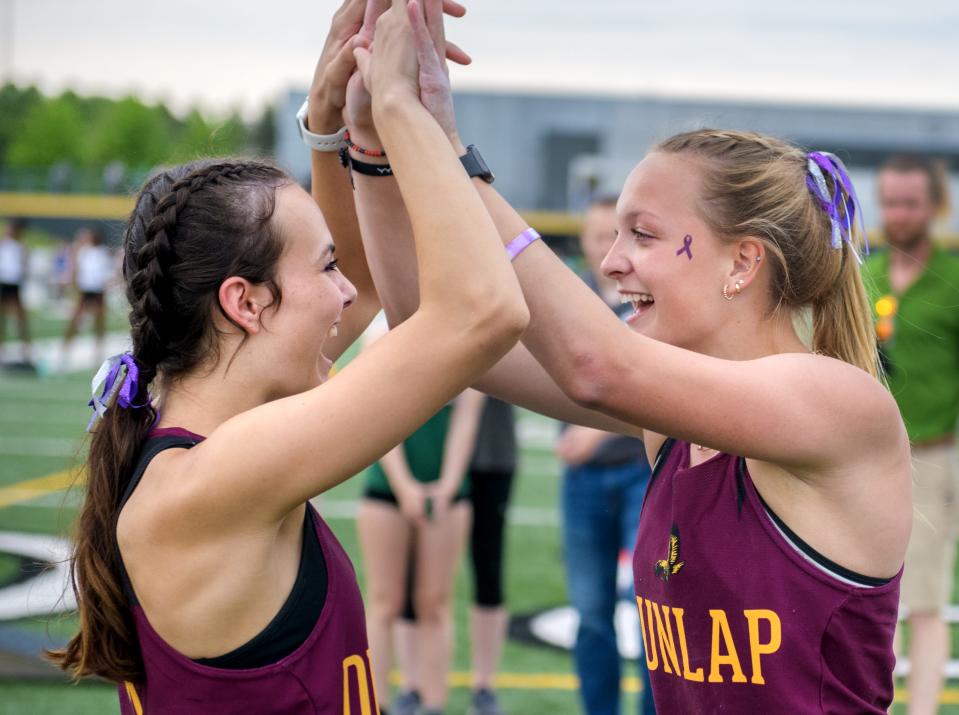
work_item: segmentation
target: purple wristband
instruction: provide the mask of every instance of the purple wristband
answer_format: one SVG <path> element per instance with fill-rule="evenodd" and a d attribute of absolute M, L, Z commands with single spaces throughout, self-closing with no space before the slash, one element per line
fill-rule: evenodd
<path fill-rule="evenodd" d="M 528 228 L 521 233 L 506 245 L 506 249 L 508 257 L 512 261 L 524 250 L 535 241 L 541 238 L 540 234 L 533 228 Z"/>

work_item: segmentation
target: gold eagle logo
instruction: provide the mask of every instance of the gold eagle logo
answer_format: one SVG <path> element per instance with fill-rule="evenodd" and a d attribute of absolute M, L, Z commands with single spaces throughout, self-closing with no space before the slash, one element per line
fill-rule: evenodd
<path fill-rule="evenodd" d="M 672 528 L 672 532 L 669 538 L 667 558 L 662 560 L 657 561 L 654 567 L 654 573 L 662 580 L 667 583 L 671 576 L 678 574 L 681 569 L 685 566 L 686 562 L 679 559 L 680 549 L 680 540 L 678 527 L 674 524 Z"/>

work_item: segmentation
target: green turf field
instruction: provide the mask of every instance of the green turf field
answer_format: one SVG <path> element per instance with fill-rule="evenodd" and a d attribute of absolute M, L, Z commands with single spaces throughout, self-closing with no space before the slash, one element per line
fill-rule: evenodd
<path fill-rule="evenodd" d="M 34 340 L 48 338 L 62 338 L 66 327 L 66 313 L 61 316 L 51 315 L 49 311 L 32 311 L 28 311 L 31 337 Z M 107 330 L 126 330 L 129 326 L 125 313 L 118 310 L 112 310 L 108 313 L 107 324 Z M 7 320 L 5 340 L 18 339 L 16 323 L 12 318 L 8 316 Z M 92 332 L 92 318 L 87 314 L 81 325 L 81 331 Z M 66 311 L 72 310 L 72 304 L 62 309 Z"/>
<path fill-rule="evenodd" d="M 89 374 L 37 378 L 0 375 L 0 531 L 20 531 L 38 533 L 66 533 L 79 495 L 59 491 L 3 506 L 4 487 L 62 471 L 79 459 L 79 441 L 88 416 Z M 511 525 L 508 536 L 508 601 L 514 614 L 535 611 L 566 603 L 559 534 L 555 526 L 529 525 Z M 79 686 L 46 682 L 18 682 L 4 676 L 0 666 L 0 715 L 7 713 L 51 714 L 56 713 L 99 714 L 119 712 L 113 687 L 92 683 Z M 546 448 L 524 447 L 512 505 L 551 510 L 558 504 L 558 465 Z M 563 683 L 536 687 L 519 686 L 500 689 L 503 704 L 512 715 L 579 712 L 577 694 Z M 508 641 L 501 669 L 508 674 L 567 675 L 571 673 L 570 655 L 561 652 Z M 458 578 L 455 606 L 457 632 L 454 671 L 469 670 L 466 622 L 470 591 L 465 569 Z M 364 575 L 352 519 L 329 518 L 330 524 L 354 559 L 361 581 Z M 66 617 L 50 622 L 19 622 L 12 625 L 65 638 L 74 628 L 74 618 Z M 333 503 L 357 499 L 361 480 L 353 479 L 323 497 Z M 465 713 L 468 690 L 457 686 L 452 692 L 449 713 Z M 959 715 L 959 698 L 955 683 L 950 683 L 949 701 L 956 703 L 944 706 L 941 712 Z M 0 584 L 17 567 L 16 560 L 0 555 Z M 629 694 L 624 712 L 635 712 L 635 695 Z M 522 420 L 543 421 L 539 416 L 523 414 Z M 893 712 L 905 712 L 900 704 Z"/>

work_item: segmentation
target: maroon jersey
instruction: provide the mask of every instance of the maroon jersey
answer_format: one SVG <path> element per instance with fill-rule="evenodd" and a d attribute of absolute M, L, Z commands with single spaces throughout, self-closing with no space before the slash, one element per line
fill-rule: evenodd
<path fill-rule="evenodd" d="M 876 579 L 856 574 L 824 558 L 801 540 L 764 503 L 749 476 L 744 459 L 722 453 L 690 469 L 689 443 L 667 440 L 645 498 L 633 563 L 637 600 L 656 709 L 663 713 L 885 713 L 893 698 L 893 636 L 897 620 L 900 573 L 892 579 Z"/>
<path fill-rule="evenodd" d="M 195 661 L 177 651 L 159 636 L 134 598 L 131 606 L 145 670 L 145 683 L 123 683 L 119 688 L 121 715 L 222 715 L 244 713 L 263 715 L 378 715 L 371 670 L 362 599 L 350 559 L 329 528 L 312 506 L 307 505 L 326 566 L 327 588 L 322 610 L 305 641 L 289 654 L 270 664 L 260 667 L 237 669 L 213 667 Z"/>

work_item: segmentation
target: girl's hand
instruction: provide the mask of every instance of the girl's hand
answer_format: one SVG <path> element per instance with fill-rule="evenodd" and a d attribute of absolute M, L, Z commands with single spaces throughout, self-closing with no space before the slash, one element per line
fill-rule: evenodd
<path fill-rule="evenodd" d="M 347 86 L 345 107 L 343 111 L 343 122 L 349 129 L 354 141 L 361 146 L 372 146 L 372 148 L 380 148 L 372 116 L 372 99 L 364 84 L 362 77 L 359 72 L 354 72 L 350 78 Z"/>
<path fill-rule="evenodd" d="M 427 493 L 433 498 L 433 520 L 438 522 L 445 518 L 448 513 L 457 493 L 458 489 L 457 485 L 450 485 L 443 480 L 439 480 L 426 485 Z"/>
<path fill-rule="evenodd" d="M 461 18 L 465 13 L 465 8 L 452 0 L 414 0 L 407 7 L 410 24 L 415 34 L 415 44 L 419 71 L 417 77 L 418 95 L 424 105 L 434 116 L 455 145 L 458 141 L 453 111 L 446 59 L 465 65 L 471 63 L 471 58 L 455 44 L 446 42 L 443 20 L 443 14 Z M 351 81 L 346 117 L 348 127 L 357 126 L 364 135 L 370 134 L 368 130 L 372 125 L 370 103 L 361 96 L 362 87 L 356 86 Z M 375 32 L 370 31 L 391 0 L 370 0 L 360 38 L 357 42 L 359 59 L 367 68 Z M 368 87 L 370 83 L 369 73 L 360 69 L 366 79 L 364 83 Z M 399 7 L 394 7 L 392 11 L 398 13 Z"/>
<path fill-rule="evenodd" d="M 458 140 L 448 69 L 445 59 L 446 53 L 446 46 L 442 7 L 442 0 L 414 0 L 406 7 L 413 31 L 419 68 L 418 81 L 421 101 L 434 117 L 450 139 L 455 144 Z"/>
<path fill-rule="evenodd" d="M 329 32 L 315 70 L 309 94 L 309 114 L 307 123 L 311 131 L 322 134 L 334 134 L 342 125 L 342 113 L 346 100 L 347 84 L 355 68 L 355 58 L 353 54 L 353 38 L 361 31 L 366 5 L 366 0 L 345 0 L 334 15 Z"/>
<path fill-rule="evenodd" d="M 426 508 L 426 501 L 429 495 L 421 482 L 411 481 L 394 490 L 400 510 L 404 517 L 416 525 L 424 525 L 427 519 Z"/>
<path fill-rule="evenodd" d="M 364 15 L 362 27 L 359 32 L 360 37 L 364 40 L 367 46 L 372 46 L 375 34 L 375 25 L 380 16 L 391 8 L 391 0 L 368 0 Z M 444 54 L 447 59 L 458 64 L 465 65 L 470 64 L 472 60 L 470 56 L 454 43 L 447 42 L 443 45 L 437 43 L 437 47 L 445 47 Z M 456 18 L 462 18 L 466 13 L 466 8 L 454 0 L 441 0 L 441 13 Z M 440 17 L 440 28 L 442 31 L 442 17 Z"/>
<path fill-rule="evenodd" d="M 359 79 L 354 82 L 355 88 L 348 91 L 348 83 L 355 70 L 354 46 L 353 41 L 358 36 L 366 42 L 360 46 L 368 46 L 372 43 L 376 20 L 390 7 L 390 0 L 345 0 L 334 15 L 329 32 L 315 70 L 310 92 L 310 113 L 307 124 L 316 133 L 333 133 L 343 125 L 342 114 L 350 94 L 356 94 L 352 101 L 353 108 L 346 113 L 356 118 L 357 126 L 368 126 L 372 132 L 372 119 L 370 115 L 370 99 Z M 471 58 L 458 47 L 450 43 L 447 49 L 449 59 L 460 64 L 470 64 Z M 443 11 L 454 17 L 462 17 L 466 11 L 464 7 L 453 0 L 442 0 Z"/>
<path fill-rule="evenodd" d="M 392 0 L 392 6 L 377 19 L 375 25 L 376 51 L 375 56 L 371 53 L 372 47 L 367 36 L 363 35 L 357 40 L 358 46 L 354 50 L 355 58 L 365 86 L 375 103 L 387 98 L 396 99 L 419 98 L 418 80 L 419 68 L 412 30 L 407 15 L 406 0 Z M 367 10 L 367 16 L 371 14 L 370 4 Z M 382 0 L 372 0 L 378 3 Z"/>
<path fill-rule="evenodd" d="M 557 456 L 569 465 L 578 466 L 587 462 L 594 457 L 597 450 L 602 443 L 611 436 L 609 433 L 586 427 L 571 425 L 563 433 L 557 442 L 555 450 Z"/>

